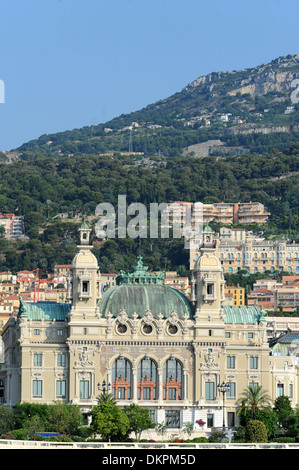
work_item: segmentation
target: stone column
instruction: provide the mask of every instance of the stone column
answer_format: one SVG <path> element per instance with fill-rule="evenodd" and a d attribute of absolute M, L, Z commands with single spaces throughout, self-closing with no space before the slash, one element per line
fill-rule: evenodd
<path fill-rule="evenodd" d="M 188 374 L 186 369 L 184 369 L 183 372 L 183 393 L 182 400 L 186 401 L 187 399 L 187 384 Z"/>
<path fill-rule="evenodd" d="M 163 403 L 163 369 L 159 368 L 158 368 L 157 372 L 158 376 L 158 393 L 157 398 L 159 403 Z"/>
<path fill-rule="evenodd" d="M 132 392 L 132 398 L 133 402 L 137 402 L 138 397 L 137 390 L 137 371 L 136 366 L 132 368 L 132 384 L 131 388 Z"/>

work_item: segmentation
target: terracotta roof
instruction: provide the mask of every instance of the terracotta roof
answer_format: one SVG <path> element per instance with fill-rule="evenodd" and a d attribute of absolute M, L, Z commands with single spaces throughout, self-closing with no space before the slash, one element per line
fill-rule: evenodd
<path fill-rule="evenodd" d="M 262 293 L 273 294 L 273 291 L 269 290 L 265 288 L 258 288 L 260 289 L 256 289 L 250 292 L 248 295 L 254 295 L 256 293 Z"/>

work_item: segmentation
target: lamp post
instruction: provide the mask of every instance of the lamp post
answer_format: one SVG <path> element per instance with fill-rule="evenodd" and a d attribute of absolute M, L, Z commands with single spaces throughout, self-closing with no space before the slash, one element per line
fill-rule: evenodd
<path fill-rule="evenodd" d="M 99 392 L 102 392 L 103 397 L 106 397 L 107 393 L 106 392 L 106 386 L 108 390 L 108 395 L 109 393 L 109 389 L 110 391 L 111 384 L 109 383 L 107 387 L 106 383 L 105 378 L 102 383 L 102 387 L 98 381 L 97 387 Z"/>
<path fill-rule="evenodd" d="M 222 428 L 224 433 L 225 431 L 225 395 L 229 389 L 230 388 L 230 384 L 223 381 L 221 385 L 220 384 L 217 386 L 218 390 L 218 392 L 223 394 L 223 425 Z"/>

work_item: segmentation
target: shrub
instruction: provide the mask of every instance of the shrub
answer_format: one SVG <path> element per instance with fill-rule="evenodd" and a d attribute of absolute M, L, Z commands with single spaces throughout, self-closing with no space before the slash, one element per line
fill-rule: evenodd
<path fill-rule="evenodd" d="M 92 436 L 93 432 L 91 428 L 89 427 L 82 427 L 78 428 L 76 435 L 81 437 L 81 438 L 85 439 Z"/>
<path fill-rule="evenodd" d="M 287 437 L 286 436 L 277 438 L 271 440 L 271 442 L 280 443 L 294 443 L 296 442 L 296 438 L 294 437 Z"/>
<path fill-rule="evenodd" d="M 189 440 L 185 440 L 185 442 L 192 443 L 207 443 L 209 442 L 208 438 L 201 436 L 203 437 L 197 437 Z"/>
<path fill-rule="evenodd" d="M 33 439 L 36 441 L 45 441 L 47 438 L 41 435 L 37 434 L 33 436 Z"/>
<path fill-rule="evenodd" d="M 222 442 L 223 438 L 224 440 L 226 436 L 224 432 L 220 431 L 218 432 L 214 432 L 209 436 L 208 441 L 212 443 Z"/>
<path fill-rule="evenodd" d="M 48 438 L 49 441 L 54 442 L 61 442 L 62 440 L 63 439 L 59 436 L 52 436 Z"/>
<path fill-rule="evenodd" d="M 246 433 L 246 429 L 245 427 L 240 425 L 235 427 L 235 430 L 233 438 L 233 442 L 238 442 L 243 443 L 241 442 L 246 442 L 246 436 L 245 438 Z"/>
<path fill-rule="evenodd" d="M 6 433 L 1 435 L 0 437 L 1 439 L 14 440 L 16 439 L 15 435 L 11 432 L 10 433 Z"/>
<path fill-rule="evenodd" d="M 11 431 L 11 433 L 14 437 L 14 439 L 20 440 L 24 440 L 28 439 L 28 433 L 23 429 L 18 429 Z"/>
<path fill-rule="evenodd" d="M 267 442 L 267 430 L 265 425 L 263 422 L 256 420 L 250 420 L 246 427 L 246 442 L 251 442 L 256 443 L 263 442 Z"/>

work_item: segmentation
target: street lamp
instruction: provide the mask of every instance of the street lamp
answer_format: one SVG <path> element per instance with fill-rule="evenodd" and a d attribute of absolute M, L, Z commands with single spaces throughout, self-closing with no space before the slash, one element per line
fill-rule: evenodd
<path fill-rule="evenodd" d="M 221 385 L 219 383 L 217 387 L 218 391 L 218 392 L 223 394 L 223 426 L 222 428 L 224 433 L 225 431 L 225 395 L 229 389 L 230 388 L 230 384 L 223 381 Z"/>
<path fill-rule="evenodd" d="M 98 381 L 97 387 L 99 392 L 102 392 L 105 397 L 106 393 L 106 383 L 105 378 L 102 383 L 102 387 L 101 389 L 101 385 Z M 108 394 L 110 389 L 111 385 L 109 382 L 108 387 Z"/>

